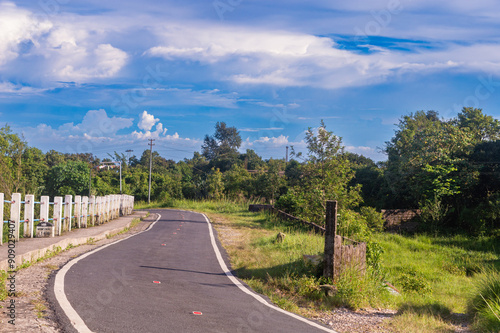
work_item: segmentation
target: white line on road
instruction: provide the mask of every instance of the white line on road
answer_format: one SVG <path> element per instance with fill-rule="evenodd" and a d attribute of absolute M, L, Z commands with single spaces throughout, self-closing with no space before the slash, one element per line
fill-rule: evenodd
<path fill-rule="evenodd" d="M 279 312 L 283 313 L 300 321 L 322 330 L 326 332 L 337 333 L 336 331 L 330 329 L 323 326 L 280 308 L 267 302 L 264 298 L 250 290 L 250 289 L 244 286 L 231 272 L 228 268 L 223 259 L 220 251 L 217 245 L 214 234 L 212 225 L 210 221 L 206 215 L 202 214 L 209 226 L 209 230 L 210 234 L 211 242 L 220 266 L 228 278 L 241 290 L 245 293 L 251 296 L 264 305 L 269 307 Z"/>
<path fill-rule="evenodd" d="M 71 267 L 79 261 L 94 253 L 103 249 L 107 247 L 115 244 L 137 235 L 144 232 L 149 231 L 157 221 L 162 217 L 158 213 L 158 218 L 146 229 L 140 232 L 122 239 L 116 241 L 98 248 L 83 255 L 68 262 L 56 275 L 54 285 L 54 291 L 56 299 L 64 312 L 76 330 L 81 333 L 92 333 L 92 331 L 88 328 L 83 320 L 72 306 L 68 300 L 64 291 L 64 281 L 65 275 Z"/>

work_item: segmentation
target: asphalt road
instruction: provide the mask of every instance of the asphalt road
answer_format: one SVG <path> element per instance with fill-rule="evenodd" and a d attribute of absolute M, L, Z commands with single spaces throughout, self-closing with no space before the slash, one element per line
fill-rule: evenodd
<path fill-rule="evenodd" d="M 150 211 L 161 214 L 161 218 L 149 230 L 113 244 L 68 263 L 53 279 L 57 312 L 65 332 L 173 332 L 177 333 L 216 332 L 298 332 L 334 332 L 323 326 L 288 313 L 269 304 L 260 296 L 250 291 L 227 272 L 227 258 L 220 254 L 220 246 L 211 235 L 213 229 L 202 214 L 175 210 Z"/>

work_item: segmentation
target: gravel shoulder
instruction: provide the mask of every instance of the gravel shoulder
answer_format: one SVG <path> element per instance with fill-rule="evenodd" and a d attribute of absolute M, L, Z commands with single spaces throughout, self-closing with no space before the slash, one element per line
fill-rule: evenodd
<path fill-rule="evenodd" d="M 57 316 L 51 306 L 47 301 L 46 295 L 49 277 L 54 274 L 70 260 L 96 248 L 116 241 L 145 230 L 156 218 L 156 216 L 150 216 L 125 232 L 93 243 L 67 249 L 50 258 L 40 261 L 18 271 L 15 277 L 16 297 L 0 301 L 0 332 L 32 332 L 57 333 L 62 332 L 57 320 Z M 15 325 L 9 324 L 8 309 L 11 300 L 15 300 Z"/>

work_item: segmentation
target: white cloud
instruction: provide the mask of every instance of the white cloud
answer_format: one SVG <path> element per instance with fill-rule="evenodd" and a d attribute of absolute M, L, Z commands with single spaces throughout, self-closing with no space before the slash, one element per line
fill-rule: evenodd
<path fill-rule="evenodd" d="M 20 53 L 20 47 L 23 42 L 35 42 L 43 34 L 48 32 L 52 26 L 50 22 L 43 21 L 43 22 L 34 19 L 29 11 L 17 8 L 15 4 L 10 2 L 0 3 L 0 65 L 3 65 L 8 62 L 17 58 Z"/>
<path fill-rule="evenodd" d="M 170 25 L 157 33 L 163 40 L 162 44 L 149 49 L 145 54 L 172 60 L 196 61 L 213 66 L 218 80 L 229 80 L 240 84 L 309 87 L 332 89 L 368 85 L 384 82 L 401 74 L 417 72 L 422 75 L 438 71 L 465 72 L 486 71 L 500 75 L 500 67 L 498 60 L 500 45 L 494 43 L 478 42 L 466 45 L 443 41 L 439 49 L 421 48 L 413 52 L 403 51 L 376 45 L 367 45 L 373 52 L 366 54 L 361 54 L 345 49 L 330 38 L 298 33 L 231 26 L 201 25 L 195 23 L 187 25 Z M 267 102 L 261 106 L 273 106 Z"/>
<path fill-rule="evenodd" d="M 271 127 L 269 128 L 247 128 L 237 129 L 241 132 L 252 132 L 269 131 L 282 130 L 285 128 L 279 127 Z"/>
<path fill-rule="evenodd" d="M 104 109 L 98 110 L 91 110 L 87 112 L 80 124 L 75 125 L 72 123 L 67 123 L 60 126 L 57 130 L 59 133 L 67 135 L 86 135 L 86 137 L 93 137 L 114 136 L 118 131 L 129 127 L 133 125 L 133 121 L 131 118 L 109 117 Z"/>
<path fill-rule="evenodd" d="M 128 128 L 133 125 L 133 119 L 114 117 L 108 117 L 105 110 L 89 110 L 80 123 L 66 123 L 56 128 L 43 123 L 31 128 L 27 127 L 18 129 L 26 139 L 30 146 L 35 146 L 45 151 L 53 149 L 68 153 L 81 153 L 88 152 L 101 157 L 107 157 L 107 153 L 120 152 L 131 149 L 140 153 L 146 149 L 145 139 L 155 138 L 155 150 L 162 152 L 166 150 L 180 151 L 190 155 L 201 147 L 201 140 L 181 137 L 177 132 L 172 135 L 166 135 L 167 129 L 163 128 L 163 124 L 156 121 L 147 131 L 141 132 L 136 131 L 126 134 L 118 134 L 118 131 Z"/>
<path fill-rule="evenodd" d="M 290 144 L 289 139 L 288 141 L 288 136 L 281 135 L 277 137 L 261 137 L 251 142 L 249 138 L 247 138 L 242 144 L 242 149 L 246 149 L 248 148 L 250 149 L 254 147 L 261 147 L 259 148 L 265 147 L 272 148 L 283 147 Z"/>
<path fill-rule="evenodd" d="M 142 112 L 138 126 L 139 128 L 146 131 L 150 131 L 154 125 L 158 122 L 159 122 L 159 119 L 154 117 L 153 115 L 147 113 L 147 111 L 143 111 L 143 114 Z"/>
<path fill-rule="evenodd" d="M 20 84 L 16 84 L 9 82 L 0 82 L 0 94 L 17 95 L 28 95 L 38 94 L 42 93 L 46 91 L 46 89 L 35 88 L 28 86 L 24 86 Z"/>
<path fill-rule="evenodd" d="M 353 153 L 359 154 L 372 159 L 373 160 L 377 162 L 378 161 L 386 160 L 387 156 L 378 149 L 373 147 L 363 146 L 350 146 L 350 145 L 345 147 L 346 151 Z"/>
<path fill-rule="evenodd" d="M 32 11 L 18 7 L 13 3 L 0 3 L 0 64 L 3 74 L 9 74 L 25 82 L 33 82 L 62 81 L 87 82 L 94 79 L 110 78 L 116 76 L 128 61 L 127 53 L 111 45 L 111 39 L 106 36 L 111 32 L 112 23 L 102 19 L 93 21 L 81 16 L 61 12 L 51 17 L 40 15 L 36 10 Z M 102 29 L 99 25 L 111 25 Z"/>
<path fill-rule="evenodd" d="M 159 123 L 160 119 L 159 118 L 155 118 L 152 114 L 148 114 L 147 111 L 143 111 L 140 117 L 140 122 L 139 120 L 138 127 L 145 132 L 139 132 L 135 131 L 131 134 L 138 139 L 155 138 L 159 138 L 166 135 L 167 129 L 164 129 L 162 123 Z M 155 131 L 151 131 L 155 125 Z"/>
<path fill-rule="evenodd" d="M 52 55 L 57 59 L 54 63 L 52 74 L 55 79 L 81 82 L 85 82 L 91 79 L 100 78 L 107 78 L 115 76 L 119 71 L 127 62 L 128 56 L 125 52 L 108 44 L 98 44 L 95 49 L 89 50 L 85 47 L 78 46 L 70 43 L 66 47 L 61 48 L 56 51 L 52 50 Z"/>

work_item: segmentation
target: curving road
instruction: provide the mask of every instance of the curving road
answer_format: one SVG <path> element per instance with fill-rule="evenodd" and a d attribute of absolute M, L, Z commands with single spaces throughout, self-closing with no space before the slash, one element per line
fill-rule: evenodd
<path fill-rule="evenodd" d="M 149 230 L 101 248 L 75 259 L 62 268 L 53 279 L 53 294 L 56 301 L 56 310 L 65 332 L 172 332 L 176 333 L 217 332 L 271 332 L 275 333 L 334 332 L 326 327 L 280 309 L 269 304 L 264 298 L 248 289 L 230 273 L 214 236 L 212 226 L 203 214 L 176 210 L 154 210 L 150 212 L 160 214 L 159 219 Z"/>

